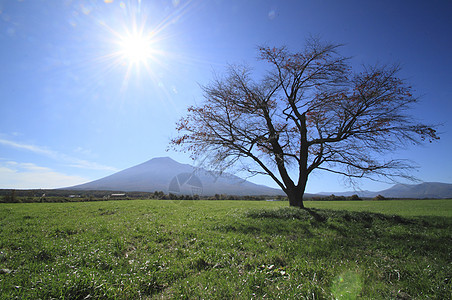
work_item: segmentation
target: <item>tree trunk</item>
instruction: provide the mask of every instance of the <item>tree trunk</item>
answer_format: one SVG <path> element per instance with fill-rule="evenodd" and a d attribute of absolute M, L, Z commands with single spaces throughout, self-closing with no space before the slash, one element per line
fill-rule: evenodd
<path fill-rule="evenodd" d="M 292 189 L 287 191 L 286 193 L 288 197 L 290 207 L 291 206 L 297 207 L 301 208 L 305 208 L 304 207 L 303 201 L 304 189 L 300 189 L 299 187 L 295 187 Z"/>
<path fill-rule="evenodd" d="M 289 201 L 289 205 L 301 208 L 304 208 L 303 198 L 307 182 L 307 175 L 300 174 L 300 179 L 297 186 L 294 186 L 286 191 Z"/>

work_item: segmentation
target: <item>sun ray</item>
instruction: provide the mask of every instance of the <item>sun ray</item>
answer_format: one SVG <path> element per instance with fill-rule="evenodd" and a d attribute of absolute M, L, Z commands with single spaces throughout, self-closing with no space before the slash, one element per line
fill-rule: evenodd
<path fill-rule="evenodd" d="M 119 86 L 121 93 L 128 91 L 131 84 L 144 85 L 146 81 L 166 94 L 171 95 L 160 75 L 166 72 L 175 72 L 171 66 L 175 60 L 185 64 L 191 60 L 180 52 L 176 42 L 179 33 L 172 30 L 171 26 L 176 23 L 188 13 L 200 5 L 197 1 L 190 0 L 184 2 L 175 0 L 171 1 L 175 9 L 155 23 L 155 16 L 150 14 L 153 10 L 145 9 L 142 1 L 130 1 L 123 1 L 114 9 L 115 17 L 93 17 L 97 24 L 101 26 L 104 32 L 103 41 L 103 54 L 96 57 L 95 62 L 98 67 L 92 74 L 94 81 L 108 73 L 115 73 L 122 77 L 122 82 Z"/>

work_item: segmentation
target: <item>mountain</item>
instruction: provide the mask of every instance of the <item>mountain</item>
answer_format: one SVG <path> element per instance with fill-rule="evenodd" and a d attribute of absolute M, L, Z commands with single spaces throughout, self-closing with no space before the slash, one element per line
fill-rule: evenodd
<path fill-rule="evenodd" d="M 433 182 L 425 182 L 418 184 L 413 185 L 403 184 L 397 184 L 390 188 L 385 190 L 381 191 L 381 195 L 385 197 L 402 198 L 452 198 L 452 184 Z"/>
<path fill-rule="evenodd" d="M 387 198 L 413 198 L 417 199 L 428 198 L 452 198 L 452 184 L 445 183 L 431 182 L 426 182 L 418 184 L 397 184 L 387 189 L 380 191 L 376 192 L 366 191 L 352 191 L 348 192 L 328 193 L 323 192 L 319 194 L 325 195 L 329 195 L 333 194 L 339 196 L 350 196 L 356 194 L 362 197 L 371 198 L 376 196 L 381 195 Z"/>
<path fill-rule="evenodd" d="M 185 194 L 196 194 L 208 196 L 216 194 L 224 194 L 241 196 L 250 195 L 284 195 L 281 190 L 272 188 L 262 185 L 255 184 L 233 175 L 225 173 L 220 176 L 201 168 L 195 168 L 194 166 L 179 163 L 168 157 L 155 158 L 143 163 L 94 181 L 66 188 L 64 189 L 79 190 L 108 190 L 129 192 L 134 191 L 148 192 L 161 191 L 166 193 Z"/>

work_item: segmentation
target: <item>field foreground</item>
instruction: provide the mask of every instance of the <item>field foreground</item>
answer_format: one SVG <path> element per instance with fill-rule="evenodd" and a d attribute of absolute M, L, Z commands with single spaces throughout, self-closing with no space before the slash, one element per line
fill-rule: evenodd
<path fill-rule="evenodd" d="M 0 289 L 2 299 L 88 299 L 92 298 L 131 299 L 173 298 L 182 299 L 239 299 L 262 298 L 277 299 L 451 299 L 452 250 L 452 200 L 364 202 L 308 202 L 311 211 L 288 208 L 285 202 L 197 201 L 126 201 L 59 203 L 0 204 Z"/>

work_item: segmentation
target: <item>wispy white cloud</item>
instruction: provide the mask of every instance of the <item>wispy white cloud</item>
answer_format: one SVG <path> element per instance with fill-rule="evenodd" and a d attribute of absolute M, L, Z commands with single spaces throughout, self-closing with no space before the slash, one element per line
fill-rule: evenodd
<path fill-rule="evenodd" d="M 78 146 L 80 147 L 77 147 L 75 150 L 74 148 L 74 152 L 79 153 L 85 155 L 92 155 L 92 153 L 90 149 L 86 149 L 82 147 Z"/>
<path fill-rule="evenodd" d="M 49 150 L 45 148 L 33 145 L 24 144 L 0 138 L 0 144 L 1 144 L 14 148 L 19 149 L 26 150 L 39 154 L 45 155 L 51 157 L 53 157 L 58 156 L 57 152 Z"/>
<path fill-rule="evenodd" d="M 23 189 L 48 189 L 66 187 L 88 182 L 88 179 L 78 176 L 72 176 L 54 171 L 54 170 L 31 163 L 21 163 L 12 161 L 0 162 L 0 180 L 1 184 L 0 188 Z"/>
<path fill-rule="evenodd" d="M 17 142 L 10 140 L 0 138 L 0 144 L 10 147 L 31 152 L 51 158 L 61 163 L 67 164 L 68 166 L 85 169 L 96 170 L 111 171 L 115 172 L 119 170 L 116 168 L 81 159 L 65 154 L 40 146 L 22 143 Z"/>

